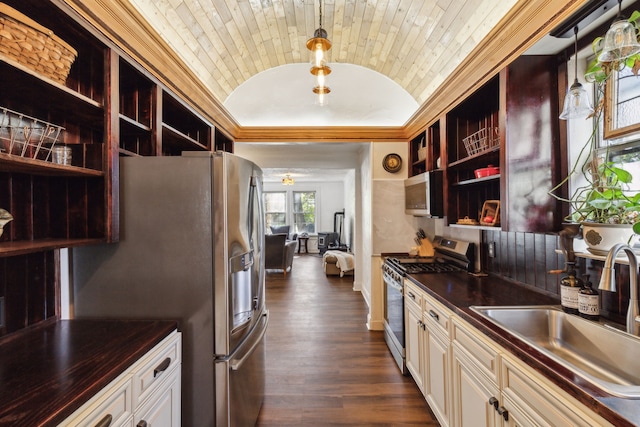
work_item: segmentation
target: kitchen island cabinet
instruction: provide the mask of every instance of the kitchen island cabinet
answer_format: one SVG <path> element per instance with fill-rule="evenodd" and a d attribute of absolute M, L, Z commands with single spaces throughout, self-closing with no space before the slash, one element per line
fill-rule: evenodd
<path fill-rule="evenodd" d="M 473 305 L 503 306 L 508 305 L 559 305 L 557 299 L 493 276 L 477 277 L 464 273 L 409 275 L 408 280 L 414 291 L 419 290 L 421 298 L 432 299 L 446 309 L 451 320 L 450 338 L 451 354 L 451 381 L 453 412 L 450 422 L 452 426 L 465 426 L 465 420 L 472 420 L 473 425 L 499 425 L 576 426 L 599 425 L 632 426 L 640 424 L 640 407 L 637 400 L 618 398 L 607 394 L 581 379 L 534 349 L 525 345 L 468 308 Z M 478 424 L 483 412 L 487 423 Z"/>
<path fill-rule="evenodd" d="M 155 412 L 165 414 L 168 399 L 179 420 L 181 348 L 176 321 L 63 320 L 37 326 L 5 337 L 0 343 L 0 398 L 3 403 L 0 407 L 0 425 L 27 426 L 86 425 L 91 420 L 100 421 L 110 414 L 114 422 L 128 424 L 136 414 L 148 416 L 151 402 L 158 402 L 165 410 Z"/>

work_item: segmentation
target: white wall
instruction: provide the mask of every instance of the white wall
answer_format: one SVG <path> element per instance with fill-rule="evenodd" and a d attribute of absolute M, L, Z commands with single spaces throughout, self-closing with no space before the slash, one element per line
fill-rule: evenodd
<path fill-rule="evenodd" d="M 358 169 L 360 173 L 359 181 L 360 185 L 360 193 L 359 206 L 360 214 L 356 223 L 356 235 L 360 237 L 355 241 L 359 244 L 359 249 L 355 254 L 357 267 L 355 272 L 360 275 L 361 292 L 365 301 L 369 307 L 369 313 L 367 317 L 367 325 L 369 329 L 380 329 L 384 326 L 378 323 L 374 324 L 372 322 L 378 322 L 379 313 L 373 316 L 371 312 L 374 307 L 378 307 L 379 303 L 376 303 L 372 294 L 372 268 L 371 223 L 372 219 L 371 204 L 371 184 L 372 180 L 371 163 L 371 147 L 368 146 L 359 152 L 359 165 Z"/>

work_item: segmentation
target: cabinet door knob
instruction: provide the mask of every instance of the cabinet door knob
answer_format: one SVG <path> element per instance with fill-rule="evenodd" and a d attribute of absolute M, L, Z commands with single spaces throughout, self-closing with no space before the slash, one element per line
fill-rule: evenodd
<path fill-rule="evenodd" d="M 502 406 L 500 406 L 497 410 L 500 415 L 502 415 L 502 416 L 505 421 L 509 421 L 508 410 Z"/>
<path fill-rule="evenodd" d="M 498 399 L 492 396 L 489 400 L 488 403 L 494 407 L 496 411 L 497 409 L 498 411 L 499 403 Z"/>
<path fill-rule="evenodd" d="M 111 414 L 107 414 L 94 426 L 97 427 L 108 427 L 110 426 L 113 419 L 113 418 Z"/>
<path fill-rule="evenodd" d="M 154 370 L 154 378 L 164 371 L 168 368 L 171 362 L 171 359 L 172 358 L 168 357 L 162 361 Z"/>
<path fill-rule="evenodd" d="M 139 421 L 136 425 L 136 427 L 148 427 L 148 423 L 144 420 Z"/>

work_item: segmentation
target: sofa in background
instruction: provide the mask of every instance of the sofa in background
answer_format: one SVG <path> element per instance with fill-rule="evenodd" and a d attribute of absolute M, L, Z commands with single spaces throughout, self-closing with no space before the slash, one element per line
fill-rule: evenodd
<path fill-rule="evenodd" d="M 323 254 L 323 263 L 324 271 L 327 276 L 332 275 L 338 275 L 343 278 L 346 275 L 354 275 L 355 261 L 353 254 L 340 251 L 328 251 Z"/>
<path fill-rule="evenodd" d="M 297 240 L 288 240 L 288 235 L 283 233 L 284 234 L 277 234 L 265 235 L 265 269 L 270 270 L 282 270 L 284 275 L 291 270 L 295 251 L 297 244 Z"/>

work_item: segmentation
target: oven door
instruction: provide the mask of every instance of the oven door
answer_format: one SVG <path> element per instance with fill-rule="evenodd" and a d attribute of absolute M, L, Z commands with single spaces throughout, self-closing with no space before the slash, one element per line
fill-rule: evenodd
<path fill-rule="evenodd" d="M 405 345 L 404 328 L 404 308 L 403 285 L 398 283 L 391 278 L 385 277 L 385 294 L 384 319 L 387 327 L 394 337 L 400 347 L 404 349 Z"/>

